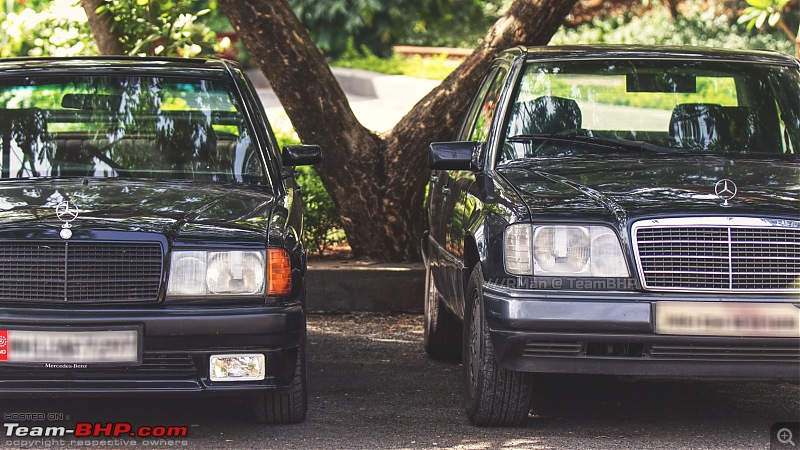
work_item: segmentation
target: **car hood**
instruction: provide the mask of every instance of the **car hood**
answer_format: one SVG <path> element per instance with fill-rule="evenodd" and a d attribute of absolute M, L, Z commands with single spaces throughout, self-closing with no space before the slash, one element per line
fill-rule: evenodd
<path fill-rule="evenodd" d="M 23 238 L 57 238 L 64 222 L 56 216 L 56 206 L 66 200 L 79 209 L 79 216 L 70 224 L 76 237 L 95 238 L 109 232 L 156 233 L 176 241 L 211 241 L 225 236 L 227 243 L 232 237 L 243 242 L 264 242 L 270 213 L 274 202 L 273 194 L 255 187 L 201 184 L 195 182 L 116 179 L 71 179 L 0 180 L 0 236 Z"/>
<path fill-rule="evenodd" d="M 763 160 L 709 156 L 679 155 L 654 158 L 617 157 L 600 159 L 595 157 L 539 158 L 518 161 L 499 167 L 498 170 L 519 192 L 535 218 L 609 220 L 624 223 L 631 218 L 685 215 L 735 215 L 773 217 L 797 217 L 800 210 L 800 164 L 795 161 L 774 159 Z M 722 179 L 733 180 L 739 191 L 727 207 L 722 207 L 722 201 L 715 193 L 715 184 Z"/>

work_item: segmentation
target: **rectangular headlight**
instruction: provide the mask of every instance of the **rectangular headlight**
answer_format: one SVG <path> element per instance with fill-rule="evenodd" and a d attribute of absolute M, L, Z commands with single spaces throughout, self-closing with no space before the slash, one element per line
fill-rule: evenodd
<path fill-rule="evenodd" d="M 535 275 L 544 276 L 612 277 L 630 277 L 627 265 L 618 237 L 611 228 L 603 226 L 546 225 L 533 227 L 533 271 Z"/>
<path fill-rule="evenodd" d="M 265 251 L 172 251 L 167 294 L 175 296 L 247 295 L 260 295 L 265 293 Z"/>
<path fill-rule="evenodd" d="M 504 236 L 504 251 L 505 267 L 507 272 L 516 275 L 532 275 L 531 250 L 531 224 L 515 224 L 506 228 Z"/>
<path fill-rule="evenodd" d="M 265 356 L 262 354 L 228 354 L 226 355 L 211 355 L 209 362 L 209 373 L 211 381 L 252 381 L 265 379 Z"/>

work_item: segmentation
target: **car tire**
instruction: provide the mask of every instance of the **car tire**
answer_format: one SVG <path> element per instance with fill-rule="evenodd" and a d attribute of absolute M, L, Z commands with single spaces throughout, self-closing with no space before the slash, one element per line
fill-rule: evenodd
<path fill-rule="evenodd" d="M 424 331 L 424 347 L 427 354 L 433 359 L 447 361 L 459 362 L 461 358 L 461 350 L 462 328 L 454 316 L 446 309 L 441 300 L 433 279 L 430 265 L 426 264 Z"/>
<path fill-rule="evenodd" d="M 285 424 L 300 423 L 305 420 L 308 404 L 307 396 L 306 355 L 306 338 L 304 333 L 298 353 L 295 371 L 290 387 L 286 390 L 255 395 L 253 399 L 252 415 L 254 422 L 264 424 Z"/>
<path fill-rule="evenodd" d="M 483 276 L 479 265 L 473 270 L 465 293 L 467 302 L 464 329 L 463 361 L 465 392 L 465 406 L 468 418 L 476 426 L 509 426 L 520 425 L 528 416 L 533 388 L 533 378 L 532 374 L 504 369 L 499 366 L 495 358 L 493 346 L 485 317 L 482 292 Z"/>

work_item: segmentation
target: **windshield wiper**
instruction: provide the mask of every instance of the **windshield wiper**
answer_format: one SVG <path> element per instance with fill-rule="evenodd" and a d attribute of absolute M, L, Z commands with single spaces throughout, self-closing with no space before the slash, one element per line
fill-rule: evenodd
<path fill-rule="evenodd" d="M 644 141 L 637 141 L 625 139 L 604 138 L 563 133 L 555 134 L 516 135 L 505 139 L 510 142 L 529 142 L 539 140 L 543 140 L 542 145 L 548 141 L 576 142 L 609 146 L 624 150 L 641 150 L 659 153 L 670 153 L 670 149 Z M 567 130 L 573 133 L 578 130 Z"/>

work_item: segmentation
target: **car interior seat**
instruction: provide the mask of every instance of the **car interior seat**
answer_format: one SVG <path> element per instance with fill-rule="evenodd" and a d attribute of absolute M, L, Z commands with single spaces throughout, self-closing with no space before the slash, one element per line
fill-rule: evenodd
<path fill-rule="evenodd" d="M 195 178 L 199 175 L 207 174 L 213 170 L 214 163 L 213 158 L 216 152 L 216 133 L 205 117 L 195 118 L 182 118 L 172 118 L 159 125 L 156 135 L 156 148 L 161 150 L 164 154 L 168 170 L 174 175 L 182 173 L 188 178 Z"/>
<path fill-rule="evenodd" d="M 551 135 L 566 131 L 580 129 L 582 125 L 582 113 L 576 101 L 568 98 L 553 96 L 542 96 L 533 100 L 516 103 L 509 125 L 508 136 L 527 135 Z"/>
<path fill-rule="evenodd" d="M 731 141 L 731 123 L 719 104 L 688 103 L 686 104 L 679 104 L 674 107 L 669 124 L 669 133 L 674 147 L 698 150 L 710 150 L 722 145 L 729 145 Z"/>

